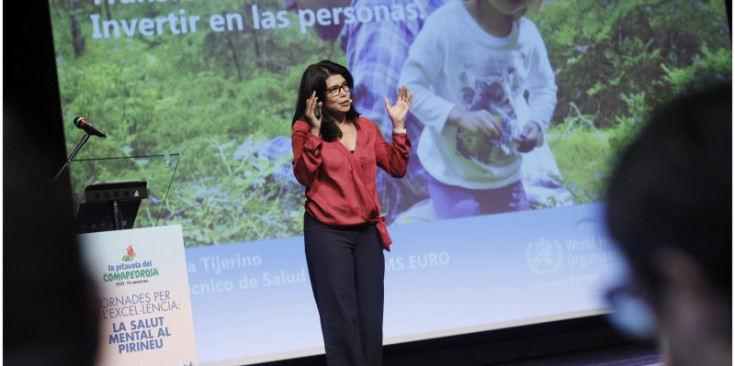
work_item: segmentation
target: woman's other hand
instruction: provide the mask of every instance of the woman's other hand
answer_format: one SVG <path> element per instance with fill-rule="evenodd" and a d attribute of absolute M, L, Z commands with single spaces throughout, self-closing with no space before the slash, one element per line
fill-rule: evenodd
<path fill-rule="evenodd" d="M 409 90 L 407 86 L 403 85 L 398 88 L 398 97 L 395 104 L 391 106 L 388 98 L 385 98 L 385 104 L 387 112 L 393 124 L 393 129 L 400 130 L 405 129 L 405 118 L 410 108 L 413 99 L 413 95 Z"/>

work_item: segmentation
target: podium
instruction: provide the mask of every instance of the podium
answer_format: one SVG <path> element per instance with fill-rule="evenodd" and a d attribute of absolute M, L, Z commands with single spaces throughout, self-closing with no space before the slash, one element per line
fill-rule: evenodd
<path fill-rule="evenodd" d="M 198 365 L 198 360 L 182 228 L 179 224 L 165 226 L 87 233 L 78 235 L 83 262 L 87 271 L 95 282 L 97 290 L 96 303 L 99 307 L 98 366 L 167 365 Z"/>
<path fill-rule="evenodd" d="M 175 175 L 180 156 L 175 154 L 73 160 L 69 167 L 75 204 L 79 208 L 77 212 L 78 232 L 85 233 L 158 226 L 161 218 L 168 212 L 164 210 L 166 200 Z"/>
<path fill-rule="evenodd" d="M 90 184 L 85 189 L 85 202 L 80 204 L 76 219 L 80 225 L 79 233 L 127 229 L 133 228 L 136 215 L 142 200 L 148 197 L 146 181 L 136 180 L 136 181 L 102 182 Z"/>
<path fill-rule="evenodd" d="M 98 366 L 159 365 L 194 365 L 198 364 L 189 289 L 183 230 L 181 225 L 167 225 L 166 201 L 179 161 L 179 154 L 140 156 L 74 160 L 68 166 L 72 183 L 74 199 L 79 208 L 77 218 L 80 225 L 78 240 L 86 269 L 96 284 L 100 325 Z"/>

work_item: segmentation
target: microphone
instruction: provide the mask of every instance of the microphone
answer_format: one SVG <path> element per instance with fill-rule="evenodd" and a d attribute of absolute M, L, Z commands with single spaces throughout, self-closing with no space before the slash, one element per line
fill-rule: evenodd
<path fill-rule="evenodd" d="M 83 117 L 78 116 L 74 118 L 73 122 L 76 127 L 83 130 L 88 134 L 93 135 L 104 138 L 106 138 L 106 134 L 99 130 Z"/>

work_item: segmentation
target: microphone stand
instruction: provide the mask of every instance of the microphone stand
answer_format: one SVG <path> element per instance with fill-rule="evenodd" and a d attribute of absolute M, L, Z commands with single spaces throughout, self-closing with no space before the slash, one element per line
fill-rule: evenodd
<path fill-rule="evenodd" d="M 87 132 L 86 132 L 80 141 L 76 146 L 65 163 L 53 179 L 52 183 L 56 182 L 63 172 L 67 170 L 72 160 L 75 156 L 80 150 L 85 143 L 86 143 L 90 136 Z"/>

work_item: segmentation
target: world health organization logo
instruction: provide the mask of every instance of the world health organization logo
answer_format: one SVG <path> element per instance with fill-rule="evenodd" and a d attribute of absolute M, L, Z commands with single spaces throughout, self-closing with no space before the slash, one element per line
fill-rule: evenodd
<path fill-rule="evenodd" d="M 525 255 L 527 263 L 532 272 L 538 275 L 546 274 L 550 274 L 558 272 L 562 265 L 564 257 L 564 251 L 562 245 L 556 240 L 541 237 L 539 240 L 529 242 L 525 251 Z"/>

